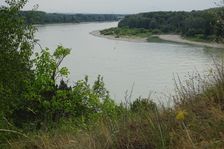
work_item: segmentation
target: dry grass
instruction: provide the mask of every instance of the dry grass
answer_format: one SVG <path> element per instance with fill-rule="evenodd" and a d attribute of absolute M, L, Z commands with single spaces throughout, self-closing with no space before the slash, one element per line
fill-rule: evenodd
<path fill-rule="evenodd" d="M 220 149 L 224 148 L 224 66 L 221 62 L 221 65 L 216 64 L 214 70 L 205 78 L 201 77 L 198 73 L 185 82 L 181 82 L 177 77 L 176 85 L 177 93 L 174 97 L 174 106 L 170 108 L 160 106 L 153 106 L 152 101 L 144 99 L 134 103 L 124 106 L 126 108 L 115 121 L 107 117 L 104 117 L 90 127 L 90 129 L 80 129 L 75 131 L 65 131 L 61 130 L 53 132 L 44 132 L 34 135 L 28 135 L 30 139 L 22 139 L 9 141 L 10 148 L 17 149 L 27 148 L 32 149 L 82 149 L 110 149 L 114 148 L 119 149 L 172 149 Z"/>

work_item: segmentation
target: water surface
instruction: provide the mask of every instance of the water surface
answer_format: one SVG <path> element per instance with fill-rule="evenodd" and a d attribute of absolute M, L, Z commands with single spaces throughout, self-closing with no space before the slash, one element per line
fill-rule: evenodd
<path fill-rule="evenodd" d="M 139 96 L 146 97 L 153 92 L 154 97 L 162 95 L 164 93 L 167 95 L 173 91 L 174 84 L 173 77 L 174 74 L 178 74 L 183 78 L 189 73 L 197 71 L 203 74 L 208 68 L 212 62 L 212 58 L 211 53 L 218 53 L 218 50 L 210 50 L 200 47 L 190 45 L 166 43 L 141 43 L 122 41 L 113 40 L 92 36 L 90 32 L 116 26 L 118 22 L 111 22 L 109 23 L 97 23 L 75 24 L 58 24 L 38 26 L 38 32 L 36 36 L 40 41 L 42 47 L 48 47 L 52 49 L 56 48 L 57 45 L 61 44 L 65 47 L 72 48 L 71 55 L 62 63 L 69 68 L 71 73 L 69 79 L 71 83 L 84 78 L 85 75 L 88 75 L 90 80 L 92 81 L 96 79 L 98 74 L 103 76 L 107 87 L 112 97 L 118 102 L 124 100 L 125 92 L 131 90 L 133 85 L 133 92 L 132 99 L 133 99 Z M 163 103 L 163 98 L 159 100 Z"/>

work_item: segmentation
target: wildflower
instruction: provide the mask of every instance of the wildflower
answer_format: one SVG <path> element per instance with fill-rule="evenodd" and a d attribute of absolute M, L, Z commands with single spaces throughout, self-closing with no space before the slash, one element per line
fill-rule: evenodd
<path fill-rule="evenodd" d="M 176 120 L 181 121 L 183 121 L 188 114 L 185 110 L 182 110 L 178 112 L 176 116 Z"/>

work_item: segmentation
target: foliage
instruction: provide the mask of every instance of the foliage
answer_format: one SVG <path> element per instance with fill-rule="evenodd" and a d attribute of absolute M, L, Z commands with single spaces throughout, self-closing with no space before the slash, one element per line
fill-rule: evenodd
<path fill-rule="evenodd" d="M 152 31 L 148 29 L 139 28 L 135 28 L 131 29 L 126 27 L 120 27 L 118 28 L 111 28 L 100 31 L 101 34 L 106 35 L 111 35 L 117 37 L 117 38 L 122 37 L 144 37 L 142 38 L 148 37 L 152 35 Z"/>
<path fill-rule="evenodd" d="M 41 54 L 36 54 L 36 58 L 34 60 L 34 80 L 31 82 L 26 82 L 26 89 L 23 93 L 23 99 L 20 104 L 19 108 L 18 108 L 13 112 L 14 122 L 18 127 L 22 127 L 23 123 L 32 122 L 35 127 L 41 127 L 41 125 L 46 125 L 47 121 L 54 118 L 54 113 L 51 108 L 51 103 L 54 97 L 57 96 L 57 92 L 58 87 L 56 83 L 58 77 L 62 78 L 67 76 L 69 72 L 65 67 L 60 68 L 60 65 L 65 57 L 70 53 L 70 49 L 64 48 L 62 46 L 58 46 L 55 52 L 51 55 L 48 48 L 41 51 Z M 65 82 L 61 81 L 61 85 Z M 40 124 L 44 122 L 46 124 Z M 65 90 L 69 88 L 67 87 Z"/>
<path fill-rule="evenodd" d="M 123 15 L 109 14 L 71 14 L 53 13 L 48 13 L 40 11 L 21 11 L 20 13 L 25 19 L 27 24 L 37 24 L 56 23 L 73 23 L 88 22 L 92 22 L 113 21 L 118 21 L 122 16 Z"/>
<path fill-rule="evenodd" d="M 82 118 L 83 122 L 88 122 L 97 118 L 104 113 L 108 114 L 114 110 L 115 104 L 110 98 L 109 93 L 105 88 L 102 77 L 98 76 L 97 80 L 95 82 L 92 87 L 88 82 L 88 76 L 83 80 L 77 81 L 74 87 L 68 87 L 64 80 L 69 74 L 68 69 L 65 67 L 60 68 L 60 65 L 65 57 L 70 53 L 70 49 L 64 48 L 59 45 L 53 54 L 49 53 L 49 49 L 42 50 L 41 54 L 36 54 L 36 57 L 34 61 L 35 67 L 34 73 L 35 77 L 34 81 L 27 84 L 27 89 L 24 95 L 24 99 L 19 107 L 14 112 L 15 125 L 24 129 L 48 129 L 54 126 L 60 121 L 64 119 L 78 119 Z M 57 80 L 61 80 L 60 85 L 57 84 Z"/>
<path fill-rule="evenodd" d="M 32 49 L 35 41 L 33 35 L 36 29 L 31 26 L 25 24 L 23 19 L 19 17 L 18 12 L 24 5 L 27 2 L 23 0 L 17 1 L 11 0 L 13 1 L 5 1 L 11 7 L 6 7 L 2 6 L 0 9 L 0 37 L 1 35 L 0 42 L 0 111 L 5 117 L 7 113 L 12 113 L 12 109 L 17 108 L 18 104 L 22 98 L 22 94 L 25 89 L 25 84 L 33 79 L 33 73 L 31 69 L 32 65 L 32 61 L 30 61 L 30 57 L 32 53 Z"/>
<path fill-rule="evenodd" d="M 173 108 L 158 106 L 149 99 L 139 99 L 128 105 L 111 108 L 120 112 L 118 116 L 114 119 L 110 117 L 104 117 L 99 118 L 92 123 L 85 123 L 87 127 L 79 126 L 74 129 L 75 121 L 67 125 L 65 123 L 63 127 L 58 127 L 52 131 L 40 132 L 36 135 L 30 134 L 29 139 L 9 140 L 9 146 L 13 148 L 35 147 L 36 148 L 58 148 L 62 147 L 81 148 L 122 148 L 134 148 L 185 148 L 224 148 L 223 135 L 224 107 L 223 97 L 224 93 L 223 88 L 223 66 L 217 65 L 216 68 L 206 79 L 202 79 L 200 75 L 196 75 L 186 81 L 186 83 L 177 80 L 177 89 L 176 96 L 173 96 L 174 102 Z"/>
<path fill-rule="evenodd" d="M 221 31 L 218 31 L 216 27 L 216 21 L 219 15 L 219 13 L 222 13 L 223 9 L 222 7 L 218 8 L 217 8 L 200 11 L 182 12 L 184 11 L 174 12 L 156 12 L 142 13 L 134 15 L 125 16 L 125 18 L 119 22 L 118 28 L 119 27 L 120 28 L 127 27 L 133 29 L 138 28 L 142 28 L 147 29 L 153 31 L 153 34 L 164 33 L 172 33 L 181 34 L 184 36 L 188 36 L 192 37 L 196 36 L 201 38 L 199 39 L 206 39 L 210 38 L 215 39 L 213 35 L 217 35 L 218 37 L 217 33 L 221 33 Z M 221 25 L 221 21 L 219 21 L 219 26 Z M 222 29 L 221 27 L 218 27 L 218 29 Z M 199 35 L 203 35 L 204 36 L 199 36 Z M 224 19 L 219 19 L 222 20 Z"/>
<path fill-rule="evenodd" d="M 16 130 L 15 126 L 13 125 L 11 117 L 13 114 L 14 110 L 18 108 L 23 98 L 23 94 L 26 89 L 26 82 L 30 82 L 34 79 L 34 75 L 32 69 L 31 71 L 32 66 L 32 62 L 30 59 L 32 53 L 32 49 L 35 41 L 33 36 L 35 31 L 35 28 L 31 26 L 24 23 L 24 19 L 20 17 L 18 13 L 20 9 L 22 9 L 26 2 L 26 0 L 6 0 L 7 7 L 0 5 L 0 37 L 1 35 L 0 42 L 0 129 L 12 129 Z M 1 132 L 0 138 L 0 142 L 4 141 L 7 137 L 11 137 L 16 136 L 9 131 L 5 131 L 3 136 Z"/>
<path fill-rule="evenodd" d="M 216 32 L 217 40 L 221 40 L 223 43 L 224 33 L 224 9 L 222 9 L 222 10 L 218 12 L 216 18 L 217 16 L 216 27 Z M 223 5 L 222 8 L 224 7 Z"/>
<path fill-rule="evenodd" d="M 3 28 L 0 28 L 1 37 L 1 49 L 0 58 L 1 64 L 0 91 L 0 95 L 1 105 L 0 103 L 1 128 L 5 128 L 11 126 L 25 130 L 38 130 L 40 129 L 47 130 L 55 126 L 60 121 L 66 119 L 82 119 L 84 123 L 98 119 L 101 115 L 110 116 L 114 116 L 117 114 L 114 110 L 116 106 L 113 100 L 110 99 L 109 93 L 105 88 L 103 79 L 100 75 L 92 86 L 88 82 L 88 77 L 79 81 L 72 87 L 68 86 L 68 82 L 65 81 L 69 74 L 69 70 L 65 67 L 60 67 L 65 57 L 70 54 L 71 50 L 62 46 L 58 46 L 53 55 L 48 48 L 42 49 L 40 53 L 36 53 L 33 61 L 31 58 L 34 42 L 33 34 L 35 30 L 33 27 L 28 25 L 22 17 L 19 10 L 25 5 L 26 1 L 13 1 L 7 1 L 9 7 L 2 7 L 0 12 L 1 16 L 1 23 Z"/>
<path fill-rule="evenodd" d="M 131 103 L 130 107 L 131 111 L 136 112 L 143 111 L 152 110 L 150 111 L 155 111 L 156 109 L 156 104 L 152 101 L 146 98 L 147 99 L 143 99 L 139 98 L 137 99 L 132 103 Z"/>
<path fill-rule="evenodd" d="M 41 51 L 41 54 L 36 53 L 36 57 L 34 61 L 35 67 L 34 74 L 35 72 L 35 88 L 40 91 L 41 91 L 41 89 L 47 90 L 46 87 L 47 86 L 51 86 L 48 84 L 51 84 L 55 86 L 57 78 L 60 77 L 64 77 L 68 76 L 69 72 L 67 68 L 65 67 L 60 68 L 60 66 L 63 60 L 66 56 L 70 54 L 70 49 L 66 48 L 61 47 L 63 46 L 58 46 L 53 55 L 51 55 L 48 48 L 44 50 Z"/>

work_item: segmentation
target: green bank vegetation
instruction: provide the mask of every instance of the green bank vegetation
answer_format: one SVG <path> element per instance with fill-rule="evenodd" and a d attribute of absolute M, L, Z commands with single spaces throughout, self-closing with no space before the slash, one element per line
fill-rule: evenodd
<path fill-rule="evenodd" d="M 27 149 L 76 148 L 80 149 L 121 148 L 137 149 L 140 148 L 163 148 L 161 149 L 169 148 L 173 149 L 186 148 L 224 148 L 224 82 L 224 71 L 222 63 L 218 62 L 205 79 L 198 74 L 189 78 L 186 82 L 181 82 L 177 76 L 176 83 L 176 94 L 173 98 L 173 107 L 167 107 L 158 105 L 149 99 L 140 98 L 130 103 L 130 98 L 128 95 L 125 103 L 115 104 L 109 93 L 106 89 L 102 78 L 100 75 L 92 85 L 88 83 L 88 76 L 69 87 L 66 81 L 70 71 L 65 67 L 61 66 L 62 62 L 71 51 L 71 50 L 60 45 L 52 54 L 48 48 L 43 49 L 32 58 L 33 48 L 37 41 L 34 38 L 35 27 L 27 24 L 24 19 L 20 17 L 19 11 L 26 3 L 26 1 L 7 1 L 9 6 L 0 8 L 0 51 L 0 148 Z"/>
<path fill-rule="evenodd" d="M 113 28 L 107 29 L 100 31 L 101 34 L 106 35 L 111 35 L 118 38 L 121 37 L 139 37 L 144 38 L 148 37 L 152 35 L 151 31 L 146 29 L 140 29 L 136 28 L 132 29 L 126 27 L 124 28 Z"/>
<path fill-rule="evenodd" d="M 120 27 L 113 27 L 115 28 L 111 28 L 103 30 L 100 31 L 100 34 L 107 36 L 112 36 L 116 38 L 144 38 L 148 40 L 146 41 L 153 42 L 161 42 L 162 40 L 158 38 L 160 37 L 154 36 L 159 34 L 161 33 L 160 31 L 155 29 L 155 30 L 146 29 L 140 28 L 136 28 Z"/>
<path fill-rule="evenodd" d="M 113 28 L 101 31 L 102 34 L 107 35 L 113 35 L 116 37 L 125 36 L 129 36 L 129 35 L 137 37 L 147 37 L 152 38 L 152 35 L 163 34 L 179 34 L 187 39 L 195 41 L 202 41 L 211 42 L 218 41 L 219 37 L 223 37 L 223 34 L 221 33 L 222 29 L 221 27 L 223 23 L 222 21 L 216 21 L 218 20 L 222 20 L 224 15 L 224 9 L 221 7 L 217 8 L 214 8 L 201 11 L 196 11 L 186 12 L 182 11 L 174 12 L 156 12 L 142 13 L 134 15 L 129 15 L 120 21 L 117 28 Z"/>
<path fill-rule="evenodd" d="M 20 15 L 24 17 L 25 18 L 25 22 L 29 24 L 40 24 L 59 23 L 73 23 L 90 22 L 96 22 L 113 21 L 117 21 L 124 17 L 122 16 L 124 15 L 114 14 L 72 14 L 54 13 L 48 13 L 41 11 L 36 11 L 32 10 L 34 11 L 20 11 Z"/>

